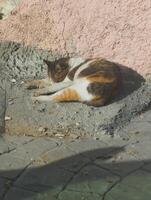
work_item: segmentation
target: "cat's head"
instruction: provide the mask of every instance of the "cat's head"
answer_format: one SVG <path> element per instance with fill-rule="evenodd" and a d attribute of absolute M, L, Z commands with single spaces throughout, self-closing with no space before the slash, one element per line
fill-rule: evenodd
<path fill-rule="evenodd" d="M 44 60 L 44 63 L 47 64 L 48 68 L 48 77 L 54 82 L 60 82 L 64 80 L 69 71 L 69 58 L 61 58 L 57 60 L 52 62 L 53 61 Z"/>

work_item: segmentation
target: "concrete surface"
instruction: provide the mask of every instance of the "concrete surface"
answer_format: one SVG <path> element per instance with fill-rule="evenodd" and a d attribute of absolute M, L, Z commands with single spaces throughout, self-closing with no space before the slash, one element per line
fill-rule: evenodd
<path fill-rule="evenodd" d="M 53 60 L 53 52 L 43 51 L 32 47 L 28 47 L 14 42 L 0 42 L 1 85 L 5 88 L 6 94 L 6 115 L 5 132 L 12 135 L 16 134 L 21 135 L 28 135 L 37 136 L 44 135 L 60 137 L 66 137 L 70 136 L 74 138 L 77 137 L 82 137 L 86 135 L 94 137 L 100 137 L 101 134 L 111 134 L 115 133 L 126 124 L 128 124 L 131 119 L 148 107 L 151 101 L 151 85 L 149 81 L 145 81 L 143 77 L 125 66 L 120 66 L 123 79 L 123 84 L 119 96 L 108 105 L 98 108 L 91 107 L 80 103 L 62 103 L 58 104 L 54 103 L 38 103 L 34 104 L 31 100 L 31 91 L 25 90 L 23 82 L 25 80 L 45 76 L 46 72 L 46 66 L 43 62 L 43 59 Z"/>
<path fill-rule="evenodd" d="M 92 138 L 76 139 L 66 138 L 66 139 L 47 137 L 16 136 L 4 135 L 3 142 L 1 137 L 0 141 L 7 146 L 7 150 L 1 151 L 0 156 L 0 200 L 9 200 L 13 199 L 18 200 L 78 200 L 115 200 L 127 199 L 132 200 L 147 200 L 151 198 L 151 155 L 150 151 L 151 141 L 151 111 L 148 110 L 137 117 L 126 127 L 119 132 L 119 134 L 113 137 L 102 135 L 102 137 L 98 140 Z"/>
<path fill-rule="evenodd" d="M 4 132 L 5 122 L 4 118 L 5 120 L 5 116 L 6 104 L 5 106 L 6 102 L 6 92 L 5 87 L 4 89 L 1 85 L 0 88 L 0 134 L 3 134 Z M 1 80 L 0 83 L 2 82 Z"/>
<path fill-rule="evenodd" d="M 42 50 L 13 42 L 0 41 L 0 200 L 83 200 L 137 200 L 147 200 L 151 198 L 151 155 L 150 151 L 151 143 L 151 84 L 150 79 L 144 79 L 138 72 L 146 78 L 151 73 L 149 44 L 150 28 L 149 24 L 150 8 L 150 1 L 129 0 L 124 2 L 119 1 L 109 2 L 108 0 L 100 1 L 45 1 L 45 5 L 39 0 L 25 1 L 13 11 L 12 10 L 19 1 L 0 0 L 0 40 L 12 40 L 36 45 L 48 50 Z M 120 95 L 109 105 L 99 108 L 90 107 L 78 103 L 58 104 L 33 104 L 30 99 L 31 92 L 25 90 L 23 81 L 27 79 L 45 76 L 47 70 L 42 59 L 52 59 L 68 55 L 103 56 L 124 65 L 128 65 L 131 69 L 124 66 L 120 66 L 123 79 Z"/>
<path fill-rule="evenodd" d="M 34 45 L 40 48 L 49 50 L 57 53 L 61 56 L 70 55 L 81 55 L 86 57 L 91 56 L 102 56 L 119 63 L 130 67 L 142 75 L 147 76 L 151 75 L 151 39 L 150 35 L 151 29 L 151 4 L 150 0 L 117 0 L 113 1 L 109 0 L 56 0 L 47 1 L 45 0 L 23 0 L 10 14 L 8 18 L 4 20 L 0 20 L 0 41 L 8 41 L 23 42 L 27 45 Z M 7 0 L 12 2 L 15 0 Z"/>
<path fill-rule="evenodd" d="M 0 0 L 0 20 L 5 19 L 7 18 L 16 7 L 20 2 L 22 0 Z"/>

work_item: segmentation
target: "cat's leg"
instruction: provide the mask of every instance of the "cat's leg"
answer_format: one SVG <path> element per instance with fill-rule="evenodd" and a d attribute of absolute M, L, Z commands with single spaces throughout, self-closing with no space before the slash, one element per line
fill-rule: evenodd
<path fill-rule="evenodd" d="M 60 102 L 73 101 L 88 102 L 92 100 L 94 98 L 92 94 L 90 94 L 87 90 L 88 84 L 89 86 L 89 81 L 86 80 L 86 79 L 82 79 L 77 81 L 71 86 L 66 88 L 59 91 L 54 94 L 50 95 L 43 95 L 35 97 L 33 97 L 33 100 L 36 101 L 51 101 Z"/>
<path fill-rule="evenodd" d="M 67 81 L 69 82 L 64 82 L 54 83 L 53 85 L 46 87 L 42 89 L 40 89 L 34 92 L 33 95 L 34 96 L 46 95 L 57 92 L 58 91 L 63 89 L 72 85 L 74 83 L 71 81 Z"/>
<path fill-rule="evenodd" d="M 44 88 L 50 86 L 52 83 L 50 79 L 46 78 L 46 79 L 33 80 L 27 81 L 25 83 L 25 88 L 30 90 L 31 89 Z"/>
<path fill-rule="evenodd" d="M 105 99 L 100 97 L 98 98 L 94 98 L 93 100 L 89 101 L 82 102 L 88 105 L 89 106 L 96 106 L 94 107 L 104 106 L 106 103 Z"/>
<path fill-rule="evenodd" d="M 63 89 L 51 95 L 47 95 L 33 96 L 32 99 L 34 101 L 40 101 L 38 102 L 47 101 L 61 102 L 70 101 L 78 101 L 80 100 L 80 96 L 76 90 L 71 86 L 70 87 Z"/>
<path fill-rule="evenodd" d="M 82 79 L 78 81 L 71 86 L 68 87 L 56 92 L 55 94 L 50 95 L 46 95 L 34 96 L 33 99 L 35 101 L 43 102 L 44 101 L 64 102 L 71 101 L 79 101 L 88 105 L 93 106 L 102 106 L 106 103 L 106 99 L 100 92 L 100 97 L 94 88 L 94 93 L 93 95 L 89 89 L 90 85 L 90 83 L 89 81 L 85 79 Z M 57 88 L 58 85 L 56 83 L 56 88 L 55 87 L 50 91 L 53 91 L 53 89 L 58 89 L 60 88 Z M 63 84 L 68 84 L 68 82 L 67 82 Z"/>

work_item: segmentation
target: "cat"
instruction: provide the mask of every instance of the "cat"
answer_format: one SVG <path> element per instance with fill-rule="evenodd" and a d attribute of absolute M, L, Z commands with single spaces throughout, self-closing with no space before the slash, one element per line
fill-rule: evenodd
<path fill-rule="evenodd" d="M 103 58 L 84 59 L 82 58 L 61 58 L 53 62 L 45 60 L 44 61 L 48 68 L 48 76 L 46 79 L 27 81 L 26 86 L 27 89 L 31 89 L 40 88 L 33 93 L 33 101 L 53 101 L 57 102 L 78 101 L 84 103 L 91 106 L 102 106 L 108 103 L 118 94 L 119 88 L 121 84 L 121 76 L 120 71 L 118 65 Z"/>

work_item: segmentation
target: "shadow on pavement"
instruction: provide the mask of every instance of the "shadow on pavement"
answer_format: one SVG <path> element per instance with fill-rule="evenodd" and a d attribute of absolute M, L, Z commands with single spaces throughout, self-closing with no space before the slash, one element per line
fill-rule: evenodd
<path fill-rule="evenodd" d="M 129 161 L 113 162 L 108 160 L 114 156 L 114 157 L 124 150 L 124 147 L 112 147 L 108 148 L 104 148 L 90 151 L 83 152 L 79 154 L 60 160 L 47 164 L 43 163 L 39 163 L 38 167 L 34 163 L 25 169 L 11 170 L 6 170 L 0 171 L 0 177 L 7 178 L 14 176 L 16 173 L 16 177 L 8 184 L 6 184 L 6 190 L 4 193 L 2 200 L 25 200 L 29 199 L 42 200 L 52 200 L 57 199 L 58 193 L 63 192 L 67 189 L 73 191 L 98 193 L 102 193 L 102 195 L 113 185 L 120 180 L 120 177 L 124 176 L 141 168 L 144 162 L 147 163 L 151 162 L 151 160 L 141 161 Z"/>

